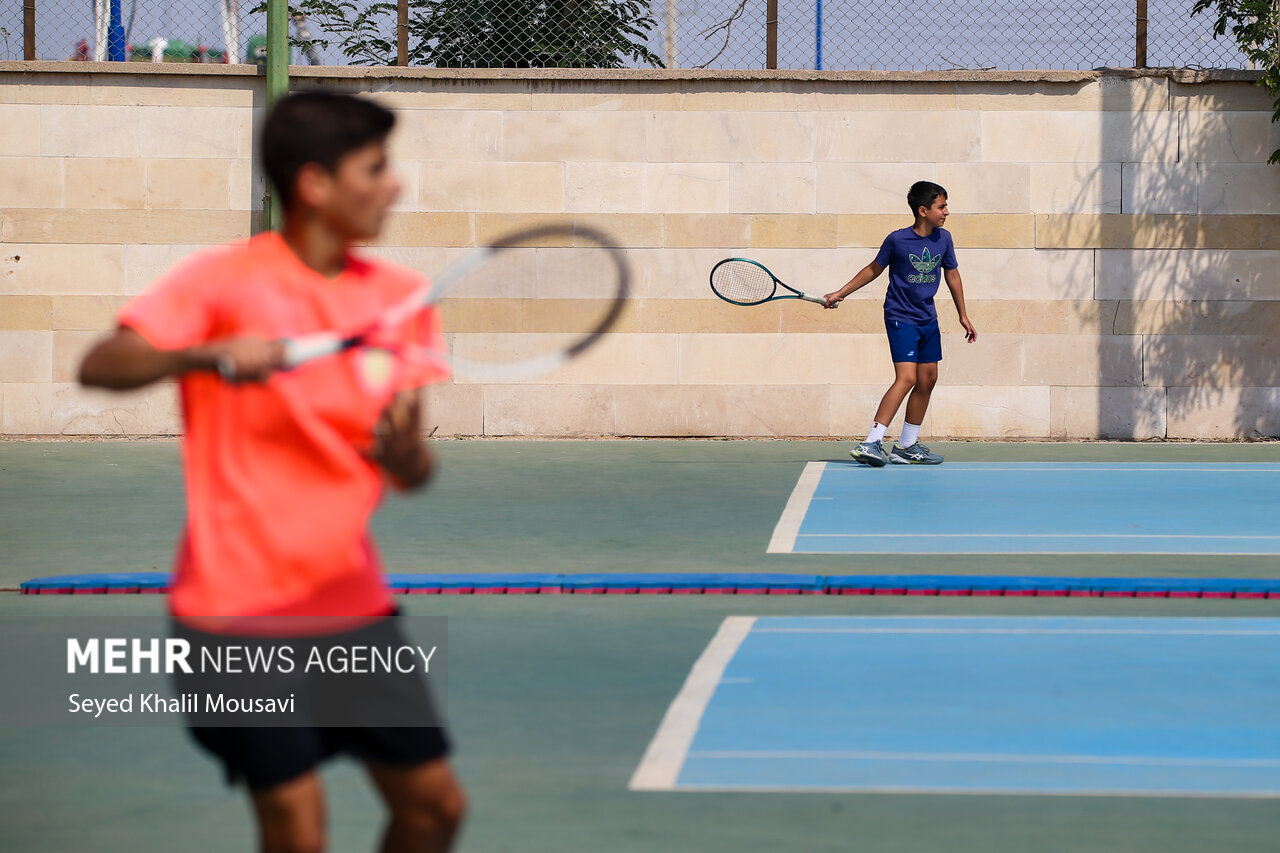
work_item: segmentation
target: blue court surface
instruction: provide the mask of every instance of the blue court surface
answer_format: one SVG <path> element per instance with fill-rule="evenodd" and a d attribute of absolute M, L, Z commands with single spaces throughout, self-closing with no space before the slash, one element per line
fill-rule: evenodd
<path fill-rule="evenodd" d="M 1247 797 L 1280 797 L 1280 619 L 1133 618 L 729 617 L 697 662 L 630 782 L 635 790 L 717 790 Z"/>
<path fill-rule="evenodd" d="M 1092 463 L 990 462 L 948 463 L 938 466 L 888 466 L 877 470 L 857 464 L 813 462 L 806 466 L 769 543 L 769 553 L 873 554 L 1109 554 L 1280 555 L 1280 540 L 1274 522 L 1280 507 L 1280 465 L 1244 463 Z"/>

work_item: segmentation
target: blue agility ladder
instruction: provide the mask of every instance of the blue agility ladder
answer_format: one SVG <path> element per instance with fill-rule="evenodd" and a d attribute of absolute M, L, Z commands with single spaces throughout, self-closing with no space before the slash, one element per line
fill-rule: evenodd
<path fill-rule="evenodd" d="M 829 595 L 990 596 L 1280 599 L 1280 579 L 1248 578 L 1171 578 L 944 575 L 819 575 L 776 573 L 615 573 L 584 574 L 510 573 L 446 574 L 395 573 L 386 576 L 388 587 L 397 594 L 738 594 Z M 168 593 L 172 576 L 162 572 L 75 574 L 36 578 L 20 584 L 23 594 L 87 594 Z"/>

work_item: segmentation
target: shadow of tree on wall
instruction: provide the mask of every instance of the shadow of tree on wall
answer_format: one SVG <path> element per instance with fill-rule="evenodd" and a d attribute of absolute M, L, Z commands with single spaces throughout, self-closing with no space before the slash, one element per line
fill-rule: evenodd
<path fill-rule="evenodd" d="M 1259 439 L 1280 436 L 1280 301 L 1280 276 L 1276 271 L 1280 252 L 1262 249 L 1260 208 L 1250 207 L 1249 190 L 1224 182 L 1216 161 L 1237 160 L 1263 168 L 1269 133 L 1251 126 L 1270 118 L 1261 97 L 1256 112 L 1187 109 L 1175 96 L 1195 93 L 1174 76 L 1160 86 L 1117 83 L 1102 120 L 1100 162 L 1121 161 L 1121 216 L 1101 223 L 1089 242 L 1096 247 L 1095 298 L 1118 301 L 1111 336 L 1133 336 L 1139 347 L 1141 387 L 1124 394 L 1100 385 L 1098 389 L 1098 432 L 1102 437 L 1227 438 Z"/>
<path fill-rule="evenodd" d="M 1122 305 L 1123 313 L 1118 320 L 1143 333 L 1143 373 L 1146 386 L 1164 388 L 1168 438 L 1201 437 L 1259 439 L 1280 436 L 1280 413 L 1277 409 L 1276 387 L 1280 384 L 1280 304 L 1234 297 L 1228 286 L 1241 280 L 1224 282 L 1222 299 L 1179 299 L 1175 292 L 1164 301 L 1136 301 Z M 1206 252 L 1215 272 L 1224 269 L 1230 252 Z"/>

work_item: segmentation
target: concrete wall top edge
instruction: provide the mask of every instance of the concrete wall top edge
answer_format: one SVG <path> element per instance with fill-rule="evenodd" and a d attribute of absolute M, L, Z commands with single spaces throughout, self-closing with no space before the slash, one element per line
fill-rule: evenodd
<path fill-rule="evenodd" d="M 792 82 L 972 82 L 987 83 L 1020 82 L 1074 83 L 1111 79 L 1163 78 L 1179 83 L 1256 82 L 1264 76 L 1258 71 L 1219 69 L 1153 68 L 1102 68 L 1084 71 L 1040 70 L 974 71 L 869 71 L 630 69 L 447 69 L 414 67 L 318 66 L 290 66 L 292 78 L 349 79 L 353 78 L 542 81 L 767 81 Z M 247 65 L 172 64 L 46 61 L 0 61 L 0 77 L 19 74 L 164 75 L 187 77 L 263 77 L 265 70 Z"/>

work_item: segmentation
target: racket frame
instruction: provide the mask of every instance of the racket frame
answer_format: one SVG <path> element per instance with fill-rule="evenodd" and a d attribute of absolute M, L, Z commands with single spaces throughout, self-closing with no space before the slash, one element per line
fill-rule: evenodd
<path fill-rule="evenodd" d="M 734 257 L 721 260 L 712 269 L 709 279 L 713 292 L 718 298 L 735 305 L 749 307 L 764 304 L 771 301 L 787 299 L 796 299 L 826 306 L 826 301 L 824 297 L 811 294 L 794 288 L 782 281 L 760 262 L 748 258 Z M 716 271 L 726 264 L 732 263 L 748 263 L 758 268 L 768 275 L 775 285 L 774 290 L 767 296 L 761 299 L 752 301 L 743 301 L 732 299 L 720 292 L 715 283 Z M 778 294 L 778 286 L 790 293 Z M 832 308 L 838 307 L 838 301 Z"/>
<path fill-rule="evenodd" d="M 426 351 L 426 357 L 450 365 L 473 380 L 517 380 L 551 372 L 594 344 L 620 320 L 630 289 L 631 269 L 622 250 L 604 231 L 587 226 L 555 224 L 514 231 L 470 251 L 404 299 L 385 310 L 371 323 L 352 333 L 344 334 L 333 331 L 313 333 L 283 339 L 284 353 L 281 369 L 290 370 L 314 360 L 362 346 L 376 333 L 398 327 L 423 310 L 439 303 L 468 275 L 504 250 L 525 247 L 538 249 L 538 242 L 550 236 L 569 234 L 573 248 L 601 248 L 610 254 L 617 272 L 617 287 L 608 310 L 594 328 L 565 349 L 510 363 L 479 363 L 452 358 L 447 352 Z M 223 359 L 217 367 L 227 380 L 234 380 L 234 365 Z"/>

